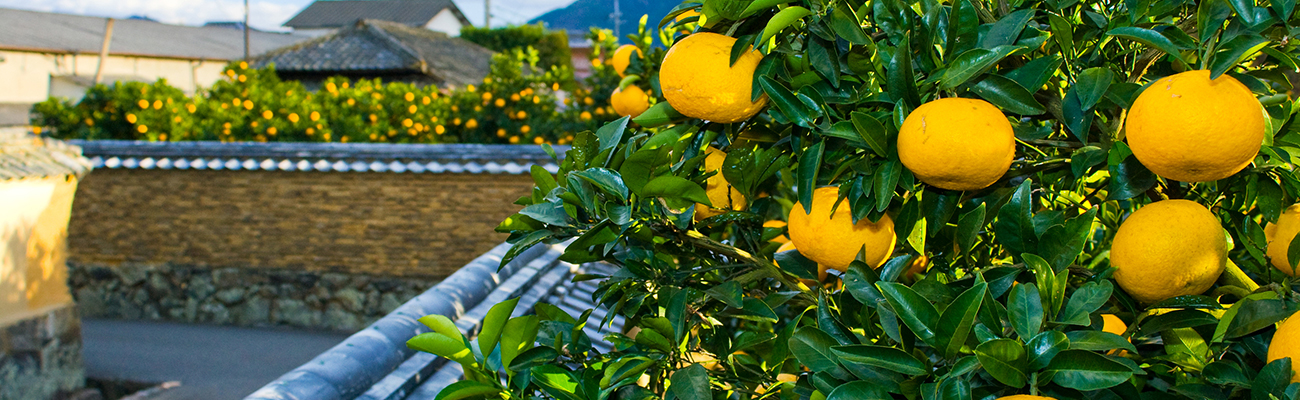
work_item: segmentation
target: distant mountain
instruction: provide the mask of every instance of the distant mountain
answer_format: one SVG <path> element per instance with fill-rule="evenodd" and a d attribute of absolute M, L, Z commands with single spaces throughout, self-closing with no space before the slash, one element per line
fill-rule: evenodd
<path fill-rule="evenodd" d="M 530 23 L 544 22 L 550 29 L 565 29 L 571 31 L 585 31 L 594 26 L 612 30 L 614 26 L 611 16 L 614 10 L 614 2 L 618 1 L 621 13 L 619 31 L 621 36 L 635 32 L 639 18 L 643 15 L 649 15 L 648 25 L 656 26 L 660 19 L 680 3 L 681 0 L 578 0 L 568 6 L 548 12 L 534 19 Z M 620 41 L 627 41 L 622 36 Z"/>

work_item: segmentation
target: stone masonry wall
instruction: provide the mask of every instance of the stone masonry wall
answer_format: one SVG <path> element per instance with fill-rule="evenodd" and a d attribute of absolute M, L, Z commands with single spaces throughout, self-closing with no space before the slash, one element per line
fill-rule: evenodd
<path fill-rule="evenodd" d="M 84 383 L 84 371 L 81 354 L 82 345 L 80 323 L 75 305 L 68 304 L 6 326 L 0 326 L 0 399 L 25 400 L 41 400 L 57 398 L 82 388 Z"/>
<path fill-rule="evenodd" d="M 394 173 L 101 169 L 87 176 L 78 189 L 69 228 L 69 264 L 89 267 L 176 267 L 262 269 L 324 272 L 437 280 L 447 275 L 507 238 L 492 229 L 519 208 L 511 203 L 532 190 L 530 175 L 449 173 L 435 174 Z"/>

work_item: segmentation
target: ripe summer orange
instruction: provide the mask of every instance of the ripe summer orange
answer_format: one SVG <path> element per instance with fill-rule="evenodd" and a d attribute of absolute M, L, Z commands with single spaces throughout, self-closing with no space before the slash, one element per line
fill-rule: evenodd
<path fill-rule="evenodd" d="M 1220 221 L 1205 207 L 1193 201 L 1180 199 L 1159 201 L 1147 205 L 1132 213 L 1120 226 L 1112 243 L 1111 263 L 1116 269 L 1114 277 L 1119 286 L 1141 303 L 1150 304 L 1177 296 L 1201 294 L 1211 287 L 1224 270 L 1227 260 L 1227 244 Z"/>
<path fill-rule="evenodd" d="M 1015 153 L 1015 140 L 1012 128 L 1005 115 L 990 103 L 979 99 L 945 98 L 925 103 L 908 115 L 901 127 L 897 142 L 900 160 L 919 179 L 927 184 L 944 189 L 964 191 L 982 189 L 991 185 L 1003 176 L 1009 168 Z"/>
<path fill-rule="evenodd" d="M 726 153 L 713 147 L 709 147 L 705 150 L 707 155 L 704 163 L 706 172 L 717 172 L 706 179 L 706 193 L 713 207 L 697 203 L 693 220 L 698 221 L 724 213 L 729 210 L 743 210 L 747 205 L 747 200 L 742 194 L 729 184 L 721 172 L 722 167 L 726 157 Z"/>
<path fill-rule="evenodd" d="M 886 213 L 875 223 L 866 218 L 853 222 L 848 201 L 841 202 L 832 215 L 832 210 L 838 198 L 838 187 L 822 187 L 815 190 L 812 197 L 812 213 L 806 213 L 802 203 L 795 203 L 788 219 L 789 236 L 802 255 L 831 269 L 846 271 L 859 252 L 865 248 L 865 262 L 874 268 L 881 266 L 892 255 L 896 242 L 893 221 Z"/>
<path fill-rule="evenodd" d="M 1262 107 L 1252 92 L 1237 80 L 1225 74 L 1211 81 L 1208 70 L 1193 70 L 1169 76 L 1153 82 L 1135 100 L 1126 117 L 1126 140 L 1136 158 L 1151 171 L 1164 178 L 1181 181 L 1194 182 L 1214 181 L 1228 177 L 1240 171 L 1252 161 L 1259 150 L 1266 130 Z"/>
<path fill-rule="evenodd" d="M 1300 231 L 1300 204 L 1289 206 L 1275 223 L 1270 223 L 1265 226 L 1265 233 L 1267 240 L 1267 254 L 1273 266 L 1287 275 L 1296 276 L 1299 268 L 1293 268 L 1289 262 L 1289 250 L 1291 242 Z"/>
<path fill-rule="evenodd" d="M 736 39 L 724 35 L 706 32 L 693 34 L 678 42 L 670 48 L 664 58 L 660 73 L 660 84 L 664 97 L 675 110 L 686 116 L 721 123 L 730 123 L 746 120 L 761 111 L 768 101 L 765 95 L 752 102 L 752 87 L 754 72 L 763 55 L 754 49 L 744 53 L 731 65 L 730 54 Z"/>
<path fill-rule="evenodd" d="M 1278 329 L 1270 343 L 1267 356 L 1269 362 L 1290 356 L 1292 363 L 1292 371 L 1294 374 L 1291 379 L 1291 382 L 1300 382 L 1300 317 L 1297 317 L 1300 313 L 1297 313 L 1285 320 Z"/>
<path fill-rule="evenodd" d="M 634 85 L 630 85 L 625 88 L 616 89 L 611 95 L 610 102 L 616 113 L 621 116 L 637 117 L 650 107 L 649 98 L 645 91 Z"/>
<path fill-rule="evenodd" d="M 639 48 L 633 45 L 623 45 L 616 49 L 611 59 L 611 64 L 620 77 L 626 76 L 626 70 L 630 65 L 633 53 L 637 53 L 638 57 L 642 54 Z"/>

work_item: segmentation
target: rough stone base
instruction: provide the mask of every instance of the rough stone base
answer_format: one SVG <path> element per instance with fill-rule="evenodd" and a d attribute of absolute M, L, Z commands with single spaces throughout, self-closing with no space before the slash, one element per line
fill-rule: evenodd
<path fill-rule="evenodd" d="M 43 400 L 62 397 L 82 388 L 85 380 L 81 349 L 82 344 L 79 318 L 75 305 L 68 305 L 31 318 L 25 319 L 8 326 L 0 326 L 0 399 L 13 400 Z"/>
<path fill-rule="evenodd" d="M 84 317 L 156 320 L 243 326 L 286 326 L 351 332 L 361 329 L 438 282 L 433 280 L 373 276 L 326 272 L 228 268 L 215 269 L 184 266 L 139 266 L 125 265 L 109 267 L 70 263 L 69 285 Z"/>

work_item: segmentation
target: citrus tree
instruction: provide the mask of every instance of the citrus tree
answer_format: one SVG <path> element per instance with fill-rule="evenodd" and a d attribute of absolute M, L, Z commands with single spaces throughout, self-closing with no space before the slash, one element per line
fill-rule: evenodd
<path fill-rule="evenodd" d="M 603 281 L 593 298 L 607 311 L 600 325 L 622 318 L 627 329 L 606 335 L 616 350 L 600 354 L 581 332 L 593 310 L 576 317 L 543 305 L 533 315 L 510 318 L 515 302 L 498 304 L 473 342 L 441 316 L 423 319 L 435 331 L 415 337 L 407 345 L 461 362 L 468 379 L 445 390 L 439 398 L 642 399 L 646 398 L 919 399 L 1298 399 L 1300 386 L 1291 358 L 1300 357 L 1300 318 L 1285 319 L 1300 308 L 1296 288 L 1300 182 L 1294 173 L 1300 142 L 1291 96 L 1296 69 L 1294 1 L 1024 0 L 710 0 L 680 5 L 659 24 L 672 43 L 660 60 L 633 51 L 649 69 L 631 70 L 655 104 L 642 113 L 576 136 L 556 175 L 534 168 L 535 189 L 500 227 L 514 245 L 503 261 L 538 243 L 566 243 L 565 262 L 607 262 L 619 268 L 611 276 L 579 276 Z"/>

